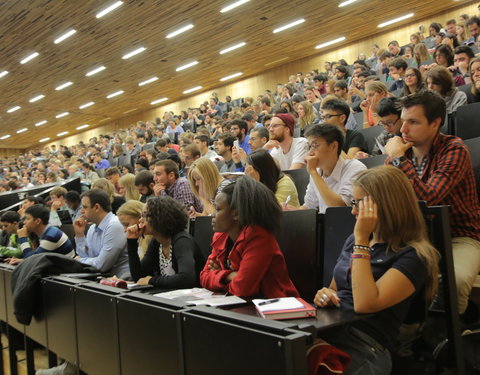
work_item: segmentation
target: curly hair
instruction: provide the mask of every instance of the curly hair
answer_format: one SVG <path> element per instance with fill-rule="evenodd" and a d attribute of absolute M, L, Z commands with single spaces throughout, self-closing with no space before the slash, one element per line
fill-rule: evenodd
<path fill-rule="evenodd" d="M 185 208 L 176 200 L 168 196 L 156 196 L 147 200 L 146 207 L 146 219 L 152 227 L 154 231 L 166 237 L 171 237 L 185 229 L 188 221 L 188 217 Z"/>

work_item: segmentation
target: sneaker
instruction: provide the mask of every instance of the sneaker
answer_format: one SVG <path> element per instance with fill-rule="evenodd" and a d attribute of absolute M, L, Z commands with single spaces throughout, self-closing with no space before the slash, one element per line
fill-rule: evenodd
<path fill-rule="evenodd" d="M 73 364 L 67 361 L 66 361 L 61 364 L 61 365 L 47 369 L 41 369 L 37 370 L 35 374 L 38 375 L 76 375 L 78 371 L 77 372 L 77 367 Z"/>

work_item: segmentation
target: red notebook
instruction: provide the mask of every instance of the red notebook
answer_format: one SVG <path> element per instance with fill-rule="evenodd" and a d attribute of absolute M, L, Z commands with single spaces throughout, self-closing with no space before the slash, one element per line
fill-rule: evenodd
<path fill-rule="evenodd" d="M 316 315 L 316 309 L 301 298 L 289 297 L 265 300 L 257 299 L 253 300 L 257 311 L 262 318 L 273 320 L 308 318 L 315 317 Z"/>

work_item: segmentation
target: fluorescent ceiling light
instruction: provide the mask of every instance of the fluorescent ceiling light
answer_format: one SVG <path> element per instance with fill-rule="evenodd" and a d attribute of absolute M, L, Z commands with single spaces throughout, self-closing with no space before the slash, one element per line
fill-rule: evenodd
<path fill-rule="evenodd" d="M 300 24 L 306 21 L 304 20 L 306 19 L 300 19 L 295 21 L 280 27 L 273 30 L 273 33 L 277 33 L 285 30 Z"/>
<path fill-rule="evenodd" d="M 66 82 L 56 87 L 56 88 L 54 89 L 58 91 L 63 89 L 73 84 L 73 82 L 69 81 L 67 82 Z"/>
<path fill-rule="evenodd" d="M 220 79 L 220 81 L 225 81 L 242 75 L 243 74 L 242 72 L 239 72 L 232 74 L 228 76 L 226 76 Z"/>
<path fill-rule="evenodd" d="M 62 113 L 61 113 L 57 115 L 56 114 L 56 118 L 61 118 L 66 116 L 70 113 L 68 112 L 64 112 Z"/>
<path fill-rule="evenodd" d="M 91 76 L 106 69 L 106 67 L 105 66 L 101 66 L 99 67 L 98 67 L 90 71 L 85 74 L 87 76 Z"/>
<path fill-rule="evenodd" d="M 161 98 L 153 101 L 149 104 L 153 105 L 163 102 L 168 100 L 169 99 L 165 97 L 163 98 Z"/>
<path fill-rule="evenodd" d="M 316 49 L 320 49 L 345 40 L 347 38 L 343 37 L 339 37 L 339 38 L 333 40 L 320 44 L 315 47 Z"/>
<path fill-rule="evenodd" d="M 83 125 L 79 126 L 75 129 L 79 130 L 89 127 L 89 124 L 85 124 Z"/>
<path fill-rule="evenodd" d="M 44 98 L 46 96 L 42 94 L 41 94 L 39 95 L 38 95 L 30 99 L 29 102 L 32 103 L 40 100 Z"/>
<path fill-rule="evenodd" d="M 137 85 L 141 86 L 151 83 L 159 79 L 157 78 L 159 77 L 154 76 L 156 77 L 153 77 L 144 81 L 141 82 Z"/>
<path fill-rule="evenodd" d="M 122 113 L 127 114 L 137 110 L 137 108 L 136 108 L 134 109 L 132 109 L 124 112 Z"/>
<path fill-rule="evenodd" d="M 39 53 L 35 52 L 31 54 L 20 61 L 21 64 L 24 64 L 28 62 L 33 59 L 39 55 Z"/>
<path fill-rule="evenodd" d="M 0 78 L 3 77 L 9 73 L 8 71 L 4 71 L 0 72 Z"/>
<path fill-rule="evenodd" d="M 399 22 L 406 19 L 410 18 L 414 16 L 414 13 L 409 13 L 409 14 L 393 19 L 380 24 L 377 26 L 380 28 L 390 25 L 394 23 Z"/>
<path fill-rule="evenodd" d="M 189 30 L 195 26 L 193 24 L 189 24 L 172 32 L 166 35 L 166 38 L 172 38 L 180 34 Z"/>
<path fill-rule="evenodd" d="M 103 122 L 111 119 L 111 117 L 106 117 L 108 118 L 105 118 L 99 121 L 99 122 Z"/>
<path fill-rule="evenodd" d="M 45 138 L 43 138 L 38 141 L 41 142 L 45 142 L 51 139 L 48 137 Z"/>
<path fill-rule="evenodd" d="M 71 36 L 76 33 L 76 31 L 75 29 L 71 29 L 59 37 L 55 40 L 54 41 L 55 44 L 57 44 L 61 42 Z"/>
<path fill-rule="evenodd" d="M 220 54 L 224 54 L 234 50 L 242 47 L 246 45 L 246 43 L 244 42 L 240 42 L 242 43 L 239 43 L 230 47 L 224 49 L 219 52 Z"/>
<path fill-rule="evenodd" d="M 23 128 L 16 131 L 18 132 L 15 133 L 19 134 L 27 131 L 29 129 L 27 128 Z"/>
<path fill-rule="evenodd" d="M 239 0 L 221 9 L 220 12 L 223 13 L 227 12 L 233 9 L 250 1 L 251 0 Z"/>
<path fill-rule="evenodd" d="M 106 96 L 108 97 L 105 98 L 112 98 L 119 95 L 123 94 L 125 92 L 122 90 L 118 90 L 120 91 L 117 91 Z"/>
<path fill-rule="evenodd" d="M 57 134 L 58 137 L 65 135 L 69 133 L 68 131 L 64 131 Z"/>
<path fill-rule="evenodd" d="M 91 102 L 88 102 L 79 106 L 79 109 L 83 109 L 91 106 L 95 104 L 93 101 L 89 101 Z"/>
<path fill-rule="evenodd" d="M 10 137 L 10 135 L 5 135 L 1 137 L 0 136 L 0 140 L 2 140 L 6 139 Z"/>
<path fill-rule="evenodd" d="M 11 113 L 16 111 L 20 109 L 22 107 L 18 106 L 15 106 L 7 110 L 8 113 Z"/>
<path fill-rule="evenodd" d="M 102 10 L 96 14 L 96 18 L 98 18 L 98 19 L 102 17 L 119 7 L 123 4 L 123 1 L 118 1 L 116 2 Z"/>
<path fill-rule="evenodd" d="M 342 2 L 337 6 L 339 7 L 343 7 L 351 4 L 357 1 L 358 0 L 347 0 Z"/>
<path fill-rule="evenodd" d="M 123 59 L 127 59 L 142 52 L 146 50 L 146 48 L 144 47 L 140 47 L 126 54 L 121 58 Z"/>
<path fill-rule="evenodd" d="M 45 124 L 46 122 L 47 124 L 47 120 L 43 120 L 41 121 L 36 123 L 35 126 L 40 126 Z"/>
<path fill-rule="evenodd" d="M 202 86 L 195 86 L 195 87 L 188 89 L 184 91 L 183 90 L 183 94 L 187 94 L 198 90 L 202 89 Z"/>
<path fill-rule="evenodd" d="M 177 68 L 176 69 L 177 72 L 180 71 L 184 70 L 188 68 L 198 64 L 198 61 L 195 61 L 188 63 Z"/>

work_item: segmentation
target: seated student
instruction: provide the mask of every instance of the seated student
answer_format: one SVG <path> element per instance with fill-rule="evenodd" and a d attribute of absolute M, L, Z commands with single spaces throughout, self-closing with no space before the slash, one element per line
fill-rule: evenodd
<path fill-rule="evenodd" d="M 229 179 L 225 179 L 219 172 L 218 169 L 211 160 L 204 158 L 200 158 L 191 165 L 188 175 L 188 180 L 190 183 L 191 190 L 195 196 L 199 199 L 203 206 L 203 211 L 200 213 L 190 207 L 189 212 L 190 217 L 212 215 L 215 210 L 214 205 L 215 197 L 225 186 L 231 182 Z"/>
<path fill-rule="evenodd" d="M 66 201 L 66 196 L 68 192 L 64 187 L 56 186 L 49 194 L 51 201 L 51 208 L 49 222 L 50 225 L 61 226 L 63 223 L 68 224 L 72 224 L 72 219 Z M 64 212 L 58 212 L 62 210 Z"/>
<path fill-rule="evenodd" d="M 117 167 L 111 167 L 106 169 L 105 174 L 105 178 L 110 181 L 113 185 L 117 194 L 120 194 L 120 190 L 119 181 L 122 175 L 120 169 Z"/>
<path fill-rule="evenodd" d="M 247 156 L 245 173 L 257 181 L 261 182 L 273 192 L 278 202 L 282 206 L 286 204 L 286 203 L 296 208 L 300 206 L 298 199 L 298 195 L 296 187 L 290 177 L 282 172 L 279 168 L 270 154 L 266 150 L 258 149 Z"/>
<path fill-rule="evenodd" d="M 264 117 L 264 126 L 257 127 L 251 130 L 249 137 L 249 143 L 251 151 L 256 151 L 254 150 L 261 149 L 269 140 L 269 134 L 268 127 L 271 121 L 271 117 L 272 116 L 268 115 Z"/>
<path fill-rule="evenodd" d="M 72 220 L 75 220 L 81 216 L 81 199 L 80 195 L 77 191 L 71 190 L 73 191 L 68 191 L 65 197 L 66 204 L 70 213 Z"/>
<path fill-rule="evenodd" d="M 347 103 L 341 100 L 330 100 L 322 104 L 321 109 L 321 119 L 329 124 L 336 125 L 342 132 L 345 138 L 342 149 L 345 154 L 341 156 L 349 159 L 354 158 L 357 152 L 361 151 L 366 152 L 367 148 L 363 134 L 356 130 L 346 129 L 346 122 L 350 114 L 350 109 Z"/>
<path fill-rule="evenodd" d="M 139 192 L 135 185 L 135 175 L 130 173 L 128 173 L 120 178 L 118 182 L 120 188 L 120 192 L 119 193 L 126 201 L 133 200 L 139 200 L 140 196 Z"/>
<path fill-rule="evenodd" d="M 239 146 L 244 150 L 246 154 L 250 154 L 251 151 L 249 143 L 248 126 L 246 122 L 242 120 L 234 120 L 229 124 L 231 125 L 230 129 L 230 133 L 235 137 L 237 138 L 239 142 Z"/>
<path fill-rule="evenodd" d="M 469 66 L 469 75 L 471 79 L 472 83 L 470 84 L 470 88 L 466 91 L 468 103 L 475 103 L 480 102 L 480 57 L 476 57 L 471 60 Z"/>
<path fill-rule="evenodd" d="M 18 212 L 12 211 L 6 211 L 1 215 L 0 220 L 1 226 L 0 224 L 1 229 L 0 238 L 0 246 L 11 247 L 18 247 L 18 237 L 17 233 L 18 229 L 18 224 L 20 221 L 20 216 Z"/>
<path fill-rule="evenodd" d="M 169 196 L 158 196 L 148 200 L 145 207 L 144 218 L 138 223 L 127 228 L 128 253 L 131 277 L 139 285 L 152 285 L 159 288 L 170 289 L 191 288 L 197 286 L 198 274 L 195 267 L 202 264 L 201 259 L 194 259 L 198 254 L 193 237 L 185 231 L 188 220 L 184 207 L 178 202 Z M 144 257 L 140 260 L 138 254 L 138 238 L 145 234 L 153 236 Z"/>
<path fill-rule="evenodd" d="M 194 140 L 195 146 L 196 144 L 199 149 L 201 154 L 200 158 L 201 157 L 207 158 L 211 160 L 215 160 L 218 156 L 215 151 L 212 150 L 208 148 L 209 142 L 209 138 L 207 135 L 203 134 L 199 134 L 195 136 Z"/>
<path fill-rule="evenodd" d="M 366 98 L 360 106 L 363 112 L 364 116 L 364 120 L 363 127 L 368 127 L 377 125 L 378 120 L 377 113 L 377 109 L 378 103 L 382 98 L 389 97 L 390 95 L 386 86 L 383 82 L 377 81 L 371 81 L 366 83 L 365 94 Z"/>
<path fill-rule="evenodd" d="M 289 277 L 284 257 L 275 238 L 274 231 L 278 228 L 281 215 L 281 209 L 272 192 L 265 186 L 247 176 L 244 176 L 227 185 L 215 200 L 215 212 L 212 224 L 215 232 L 212 242 L 212 251 L 203 270 L 200 275 L 201 286 L 213 291 L 226 292 L 243 297 L 254 297 L 272 298 L 292 296 L 299 297 L 298 292 Z"/>
<path fill-rule="evenodd" d="M 397 57 L 388 64 L 389 72 L 390 76 L 395 80 L 391 86 L 390 85 L 389 91 L 393 93 L 395 91 L 400 90 L 404 88 L 404 78 L 406 71 L 408 67 L 408 63 L 405 59 L 401 57 Z"/>
<path fill-rule="evenodd" d="M 217 140 L 215 144 L 215 150 L 219 156 L 223 157 L 223 164 L 220 169 L 220 173 L 231 172 L 240 172 L 244 171 L 244 165 L 240 162 L 236 163 L 232 156 L 232 151 L 236 138 L 232 134 L 228 133 L 223 133 L 218 135 Z"/>
<path fill-rule="evenodd" d="M 146 204 L 136 200 L 130 200 L 122 205 L 117 211 L 117 216 L 120 222 L 124 228 L 126 233 L 128 227 L 139 224 L 143 212 Z M 138 256 L 142 259 L 145 253 L 152 238 L 149 234 L 138 239 Z"/>
<path fill-rule="evenodd" d="M 17 231 L 18 241 L 23 252 L 23 258 L 26 258 L 33 255 L 45 252 L 54 252 L 72 257 L 74 256 L 73 246 L 66 234 L 62 232 L 59 228 L 49 225 L 49 221 L 50 213 L 47 207 L 43 205 L 37 204 L 26 209 L 25 219 L 23 227 Z M 39 246 L 33 250 L 30 244 L 27 236 L 32 233 L 39 237 Z M 12 258 L 9 261 L 10 264 L 18 264 L 23 259 Z"/>
<path fill-rule="evenodd" d="M 105 178 L 99 178 L 92 184 L 91 189 L 98 189 L 102 190 L 107 193 L 110 201 L 112 213 L 115 215 L 118 209 L 121 205 L 125 203 L 125 198 L 115 193 L 115 189 L 113 184 Z"/>
<path fill-rule="evenodd" d="M 146 203 L 146 200 L 151 197 L 154 196 L 154 192 L 153 188 L 155 184 L 153 174 L 149 171 L 141 171 L 136 174 L 135 178 L 134 183 L 138 190 L 141 195 L 139 200 L 144 203 Z"/>
<path fill-rule="evenodd" d="M 310 175 L 310 179 L 305 196 L 304 203 L 301 209 L 318 209 L 320 213 L 324 213 L 327 207 L 338 206 L 347 206 L 351 205 L 352 193 L 352 179 L 360 172 L 366 168 L 364 164 L 355 159 L 345 159 L 341 157 L 341 152 L 344 140 L 343 134 L 337 126 L 330 124 L 324 124 L 314 126 L 307 131 L 306 135 L 308 142 L 309 155 L 306 158 L 307 166 L 307 170 Z M 286 207 L 290 210 L 294 207 Z"/>
<path fill-rule="evenodd" d="M 402 172 L 390 166 L 382 166 L 361 172 L 354 182 L 354 196 L 352 212 L 357 218 L 353 234 L 346 241 L 333 273 L 333 278 L 329 287 L 318 290 L 313 302 L 320 308 L 333 306 L 363 314 L 376 313 L 371 317 L 348 325 L 342 326 L 322 336 L 324 340 L 351 355 L 352 361 L 345 374 L 365 373 L 358 370 L 368 368 L 367 374 L 389 374 L 392 365 L 389 351 L 396 342 L 400 326 L 405 319 L 414 298 L 419 292 L 424 292 L 426 301 L 433 299 L 438 285 L 438 269 L 439 254 L 429 242 L 425 222 L 418 205 L 416 196 L 411 184 Z"/>
<path fill-rule="evenodd" d="M 467 97 L 465 93 L 457 89 L 450 71 L 446 68 L 441 66 L 435 66 L 426 73 L 426 80 L 428 89 L 437 92 L 445 100 L 447 107 L 447 114 L 455 112 L 458 107 L 467 104 Z"/>

